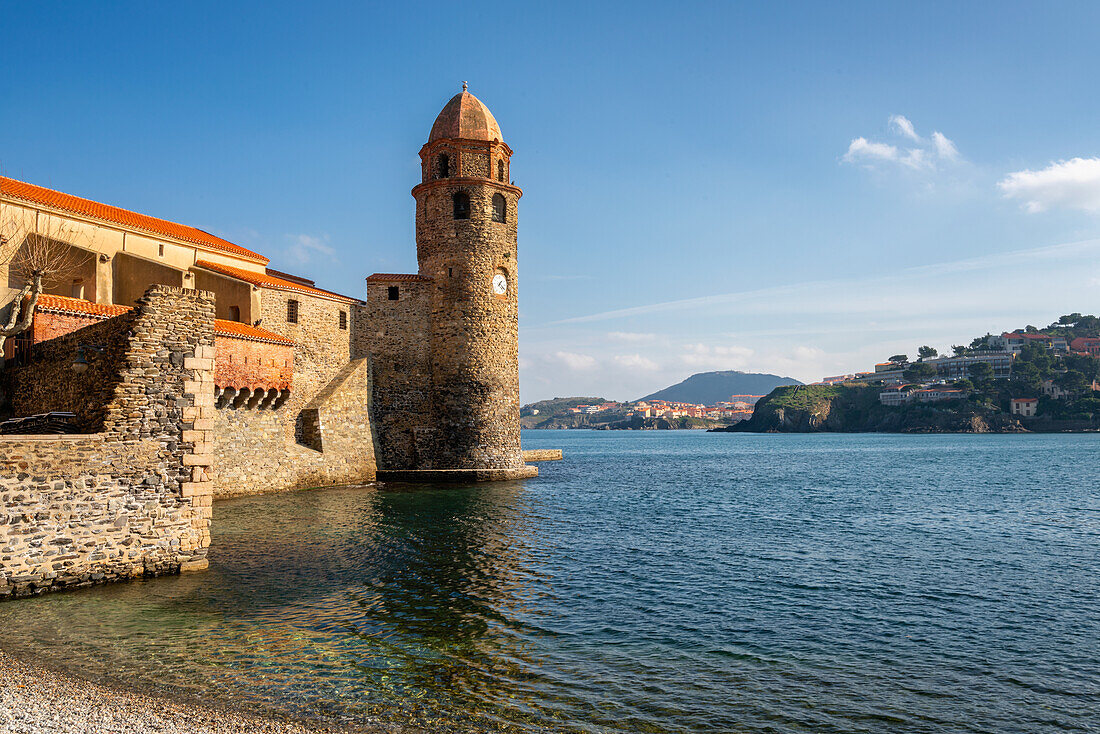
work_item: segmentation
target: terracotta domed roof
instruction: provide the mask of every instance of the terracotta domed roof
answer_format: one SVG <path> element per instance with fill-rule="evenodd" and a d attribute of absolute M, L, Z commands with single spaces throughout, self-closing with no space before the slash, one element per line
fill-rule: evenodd
<path fill-rule="evenodd" d="M 464 90 L 452 98 L 445 106 L 436 119 L 429 136 L 428 143 L 445 138 L 453 138 L 484 141 L 503 140 L 499 126 L 492 114 L 484 104 L 473 95 L 467 92 L 464 84 Z"/>

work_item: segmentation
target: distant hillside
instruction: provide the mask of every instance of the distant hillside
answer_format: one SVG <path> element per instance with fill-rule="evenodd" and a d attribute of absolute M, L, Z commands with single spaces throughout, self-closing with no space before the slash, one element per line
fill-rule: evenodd
<path fill-rule="evenodd" d="M 717 402 L 728 401 L 731 395 L 766 395 L 777 387 L 803 384 L 792 378 L 760 373 L 746 373 L 738 371 L 716 371 L 696 374 L 677 384 L 646 396 L 642 400 L 660 399 L 675 402 L 682 402 L 711 405 Z"/>

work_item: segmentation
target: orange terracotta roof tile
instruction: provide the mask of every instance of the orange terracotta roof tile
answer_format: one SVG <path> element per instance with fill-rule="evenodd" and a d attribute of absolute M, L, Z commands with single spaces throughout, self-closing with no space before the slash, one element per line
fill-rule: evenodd
<path fill-rule="evenodd" d="M 260 287 L 297 292 L 346 303 L 360 303 L 360 299 L 353 298 L 296 282 L 276 277 L 267 273 L 260 273 L 198 259 L 195 266 L 241 280 Z"/>
<path fill-rule="evenodd" d="M 434 280 L 429 277 L 416 274 L 400 274 L 376 273 L 367 277 L 367 282 L 378 282 L 382 281 L 397 282 L 430 282 Z"/>
<path fill-rule="evenodd" d="M 37 310 L 56 313 L 74 314 L 102 319 L 112 318 L 130 311 L 134 308 L 123 305 L 93 303 L 86 300 L 46 294 L 40 294 L 37 304 Z"/>
<path fill-rule="evenodd" d="M 499 141 L 503 140 L 499 126 L 493 115 L 481 101 L 467 91 L 464 85 L 463 91 L 450 99 L 436 118 L 429 136 L 429 142 L 445 138 L 487 141 Z"/>
<path fill-rule="evenodd" d="M 38 204 L 134 229 L 181 240 L 206 249 L 227 253 L 264 264 L 268 263 L 268 258 L 196 228 L 157 218 L 89 200 L 9 178 L 0 176 L 0 194 L 33 204 Z"/>
<path fill-rule="evenodd" d="M 229 320 L 215 319 L 214 328 L 214 335 L 289 346 L 295 345 L 293 341 L 283 336 L 270 331 L 246 324 Z"/>

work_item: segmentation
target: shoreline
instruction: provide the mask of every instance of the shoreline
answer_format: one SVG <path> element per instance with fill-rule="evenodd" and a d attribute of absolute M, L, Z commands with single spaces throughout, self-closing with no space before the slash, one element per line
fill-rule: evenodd
<path fill-rule="evenodd" d="M 13 734 L 38 734 L 42 732 L 61 734 L 153 734 L 236 734 L 243 732 L 262 734 L 347 734 L 375 731 L 401 731 L 400 727 L 384 729 L 340 726 L 319 722 L 306 722 L 264 713 L 247 712 L 219 702 L 204 702 L 152 692 L 141 692 L 114 684 L 94 682 L 0 649 L 0 731 Z"/>

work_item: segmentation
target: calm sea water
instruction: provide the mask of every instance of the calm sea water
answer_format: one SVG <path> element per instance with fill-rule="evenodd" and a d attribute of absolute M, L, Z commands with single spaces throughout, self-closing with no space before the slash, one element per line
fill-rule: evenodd
<path fill-rule="evenodd" d="M 564 448 L 567 461 L 541 465 L 542 477 L 528 482 L 445 488 L 393 484 L 282 494 L 223 502 L 215 505 L 211 570 L 203 574 L 110 586 L 0 605 L 1 643 L 85 675 L 305 716 L 365 724 L 396 722 L 433 731 L 676 732 L 1100 732 L 1100 435 L 972 436 L 768 435 L 643 432 L 531 431 L 524 434 L 527 448 Z"/>

